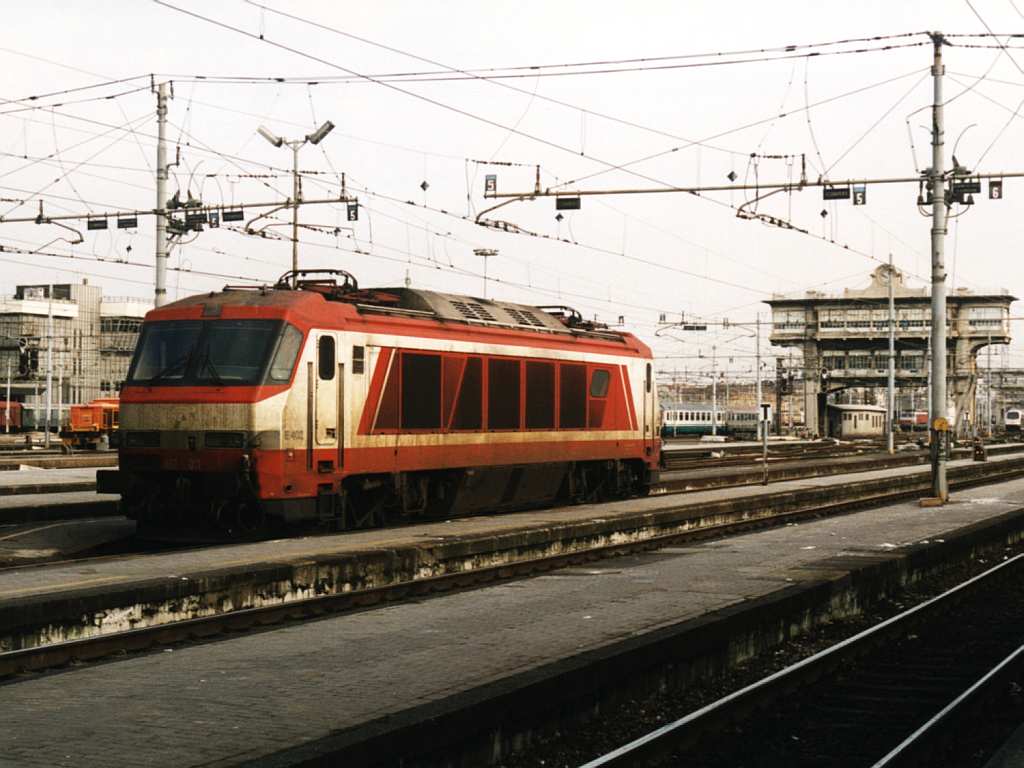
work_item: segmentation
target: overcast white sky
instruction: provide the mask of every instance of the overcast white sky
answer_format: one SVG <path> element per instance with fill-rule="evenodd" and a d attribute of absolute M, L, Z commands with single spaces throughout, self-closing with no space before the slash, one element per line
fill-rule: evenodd
<path fill-rule="evenodd" d="M 337 82 L 348 70 L 364 74 L 419 72 L 439 67 L 268 12 L 241 0 L 168 2 L 266 39 L 254 39 L 155 3 L 132 0 L 80 3 L 41 0 L 7 16 L 0 55 L 0 98 L 11 100 L 152 73 L 175 82 L 167 135 L 182 154 L 169 187 L 213 203 L 283 199 L 290 191 L 290 152 L 270 146 L 254 132 L 260 123 L 289 138 L 303 135 L 328 118 L 338 127 L 320 146 L 301 150 L 305 196 L 337 195 L 341 171 L 362 204 L 360 221 L 349 231 L 343 206 L 306 206 L 302 221 L 341 233 L 303 230 L 302 265 L 347 268 L 365 285 L 400 285 L 407 272 L 414 286 L 480 295 L 483 265 L 473 248 L 498 248 L 488 265 L 489 295 L 526 303 L 565 303 L 612 323 L 619 317 L 669 359 L 665 367 L 698 368 L 714 342 L 738 374 L 751 367 L 752 342 L 726 330 L 681 343 L 652 336 L 660 312 L 751 321 L 769 293 L 861 286 L 887 253 L 918 283 L 928 275 L 929 222 L 916 211 L 917 185 L 871 186 L 866 207 L 823 202 L 819 189 L 763 201 L 760 209 L 849 246 L 736 218 L 729 206 L 680 194 L 590 198 L 558 223 L 551 198 L 508 205 L 493 215 L 536 233 L 576 240 L 580 246 L 488 230 L 466 220 L 492 203 L 482 197 L 485 173 L 497 173 L 499 190 L 530 189 L 537 163 L 545 186 L 605 171 L 579 183 L 580 189 L 725 183 L 730 170 L 742 179 L 785 180 L 800 170 L 779 159 L 750 160 L 751 153 L 806 156 L 812 179 L 824 165 L 832 179 L 914 175 L 929 163 L 928 110 L 931 99 L 931 44 L 879 52 L 683 68 L 737 57 L 670 59 L 647 71 L 538 77 L 536 68 L 499 81 Z M 351 3 L 266 1 L 266 5 L 454 68 L 473 69 L 707 54 L 940 29 L 947 34 L 986 31 L 965 0 L 826 2 L 393 2 Z M 35 216 L 41 198 L 48 214 L 154 207 L 155 100 L 145 79 L 109 86 L 0 106 L 0 198 L 28 201 L 0 203 L 2 216 Z M 959 162 L 985 172 L 1023 171 L 1024 120 L 1013 115 L 1024 99 L 1024 49 L 946 47 L 947 100 L 975 84 L 947 107 L 947 154 L 959 137 Z M 153 218 L 146 217 L 136 232 L 85 232 L 81 246 L 57 241 L 45 249 L 79 259 L 0 254 L 0 290 L 8 294 L 16 283 L 91 278 L 113 295 L 152 295 L 152 267 L 102 262 L 117 259 L 153 264 Z M 984 199 L 950 227 L 946 259 L 956 287 L 1024 293 L 1019 247 L 1024 209 L 1024 180 L 1009 179 L 1002 202 Z M 171 252 L 170 295 L 217 289 L 227 282 L 274 281 L 290 264 L 290 243 L 213 230 Z M 0 245 L 31 249 L 71 233 L 52 226 L 0 223 Z M 1010 0 L 971 0 L 996 33 L 1024 32 L 1024 20 Z M 195 76 L 298 77 L 319 83 L 195 82 Z M 708 196 L 737 206 L 745 200 L 738 192 Z M 525 164 L 486 168 L 466 158 Z M 662 153 L 625 171 L 606 168 Z M 804 106 L 866 88 L 805 112 Z M 921 36 L 887 41 L 894 44 L 927 43 Z M 117 93 L 116 99 L 71 103 Z M 704 147 L 686 143 L 715 136 Z"/>

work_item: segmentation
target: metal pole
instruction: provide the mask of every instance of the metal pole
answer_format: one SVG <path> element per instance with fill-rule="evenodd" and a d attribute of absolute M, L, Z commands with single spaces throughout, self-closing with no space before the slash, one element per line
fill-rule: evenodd
<path fill-rule="evenodd" d="M 166 303 L 166 274 L 168 254 L 167 229 L 167 215 L 166 211 L 168 170 L 166 151 L 166 131 L 168 83 L 160 83 L 157 88 L 157 114 L 158 130 L 156 184 L 155 260 L 155 288 L 154 303 L 157 308 Z"/>
<path fill-rule="evenodd" d="M 48 312 L 47 335 L 47 369 L 44 426 L 45 431 L 44 438 L 44 448 L 50 448 L 50 434 L 52 398 L 53 364 L 53 316 L 52 299 L 53 287 L 52 282 L 48 287 Z"/>
<path fill-rule="evenodd" d="M 758 408 L 760 408 L 762 401 L 761 364 L 760 343 L 760 313 L 758 313 L 756 321 L 756 338 L 755 351 L 756 360 L 755 364 L 756 368 L 756 399 Z M 757 435 L 759 439 L 767 430 L 767 423 L 763 422 L 759 416 L 757 424 Z"/>
<path fill-rule="evenodd" d="M 293 192 L 292 205 L 293 211 L 292 234 L 292 288 L 297 287 L 298 275 L 298 232 L 300 188 L 298 155 L 300 147 L 306 142 L 292 142 L 290 145 L 293 151 Z"/>
<path fill-rule="evenodd" d="M 787 433 L 792 436 L 793 426 L 794 384 L 795 380 L 792 373 L 792 350 L 788 350 L 787 372 L 788 394 L 788 426 Z"/>
<path fill-rule="evenodd" d="M 10 408 L 11 372 L 11 362 L 8 358 L 7 365 L 6 387 L 5 408 L 5 433 L 10 433 Z"/>
<path fill-rule="evenodd" d="M 714 345 L 712 348 L 712 430 L 711 435 L 717 436 L 717 385 L 716 362 L 716 349 Z"/>
<path fill-rule="evenodd" d="M 483 259 L 483 298 L 488 299 L 488 259 L 498 255 L 498 250 L 489 248 L 477 248 L 473 250 L 474 254 Z"/>
<path fill-rule="evenodd" d="M 887 401 L 887 417 L 886 421 L 887 433 L 887 450 L 889 454 L 894 454 L 894 431 L 895 427 L 894 412 L 896 406 L 895 399 L 895 315 L 894 292 L 894 272 L 892 255 L 890 252 L 889 259 L 888 300 L 889 318 L 889 347 Z"/>
<path fill-rule="evenodd" d="M 59 361 L 57 367 L 57 406 L 56 410 L 57 414 L 57 431 L 59 436 L 62 426 L 63 394 L 62 388 L 63 384 L 62 367 Z"/>
<path fill-rule="evenodd" d="M 930 420 L 932 412 L 931 365 L 931 338 L 930 334 L 926 341 L 926 353 L 925 357 L 926 377 L 926 409 L 929 415 Z M 931 438 L 930 435 L 930 427 L 929 430 L 929 442 Z"/>
<path fill-rule="evenodd" d="M 931 36 L 934 47 L 932 72 L 934 88 L 933 92 L 932 165 L 930 172 L 932 203 L 931 249 L 932 273 L 931 298 L 932 322 L 931 344 L 932 350 L 931 377 L 931 428 L 935 429 L 940 420 L 944 423 L 947 418 L 946 366 L 947 362 L 946 329 L 946 276 L 944 262 L 944 239 L 946 232 L 946 208 L 944 170 L 944 128 L 942 47 L 945 40 L 940 32 L 932 32 Z M 946 440 L 940 444 L 933 470 L 932 485 L 933 497 L 945 502 L 949 494 L 946 467 Z"/>
<path fill-rule="evenodd" d="M 993 437 L 993 427 L 992 408 L 993 404 L 992 393 L 992 379 L 991 338 L 989 334 L 987 349 L 987 365 L 985 377 L 986 389 L 986 415 L 987 421 L 985 433 L 988 438 Z"/>
<path fill-rule="evenodd" d="M 767 485 L 769 481 L 768 468 L 768 437 L 767 420 L 761 428 L 764 409 L 760 401 L 758 404 L 758 415 L 757 415 L 759 427 L 761 433 L 762 449 L 762 463 L 763 471 L 762 484 Z"/>
<path fill-rule="evenodd" d="M 808 417 L 809 413 L 808 385 L 809 375 L 809 363 L 805 353 L 802 374 L 803 398 L 803 417 L 805 437 L 810 437 L 812 433 L 810 431 L 810 426 Z"/>

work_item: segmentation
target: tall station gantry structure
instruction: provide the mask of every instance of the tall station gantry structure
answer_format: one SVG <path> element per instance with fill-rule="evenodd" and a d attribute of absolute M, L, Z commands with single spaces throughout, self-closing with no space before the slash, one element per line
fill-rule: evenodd
<path fill-rule="evenodd" d="M 929 287 L 914 288 L 906 285 L 902 271 L 883 265 L 873 271 L 870 283 L 865 289 L 847 289 L 839 296 L 810 290 L 801 296 L 777 296 L 766 302 L 772 307 L 771 344 L 796 348 L 802 353 L 807 427 L 812 434 L 826 435 L 825 408 L 829 395 L 851 387 L 886 387 L 888 371 L 890 313 L 888 303 L 890 274 L 893 281 L 897 389 L 920 389 L 923 400 L 929 379 L 931 320 L 931 300 Z M 974 395 L 978 380 L 977 354 L 985 345 L 1010 343 L 1009 308 L 1015 297 L 1006 292 L 976 293 L 961 288 L 947 294 L 946 308 L 947 402 L 951 422 L 962 435 L 975 423 Z"/>

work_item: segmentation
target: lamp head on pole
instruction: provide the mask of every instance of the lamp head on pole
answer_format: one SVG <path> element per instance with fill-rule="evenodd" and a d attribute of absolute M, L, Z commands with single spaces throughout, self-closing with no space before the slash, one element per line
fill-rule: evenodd
<path fill-rule="evenodd" d="M 271 144 L 276 147 L 280 147 L 284 144 L 284 139 L 274 134 L 264 126 L 260 125 L 257 129 L 257 132 Z"/>
<path fill-rule="evenodd" d="M 326 137 L 335 127 L 333 123 L 329 120 L 324 123 L 312 133 L 306 136 L 306 140 L 311 144 L 316 145 Z"/>

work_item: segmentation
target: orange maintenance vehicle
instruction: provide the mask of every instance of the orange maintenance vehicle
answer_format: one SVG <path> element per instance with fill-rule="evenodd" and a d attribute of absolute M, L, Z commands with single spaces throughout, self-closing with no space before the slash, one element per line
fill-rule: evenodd
<path fill-rule="evenodd" d="M 64 445 L 70 448 L 98 449 L 104 442 L 109 445 L 118 428 L 119 416 L 119 400 L 115 398 L 103 398 L 94 400 L 87 404 L 73 405 L 69 407 L 69 422 L 61 428 L 60 435 Z"/>

